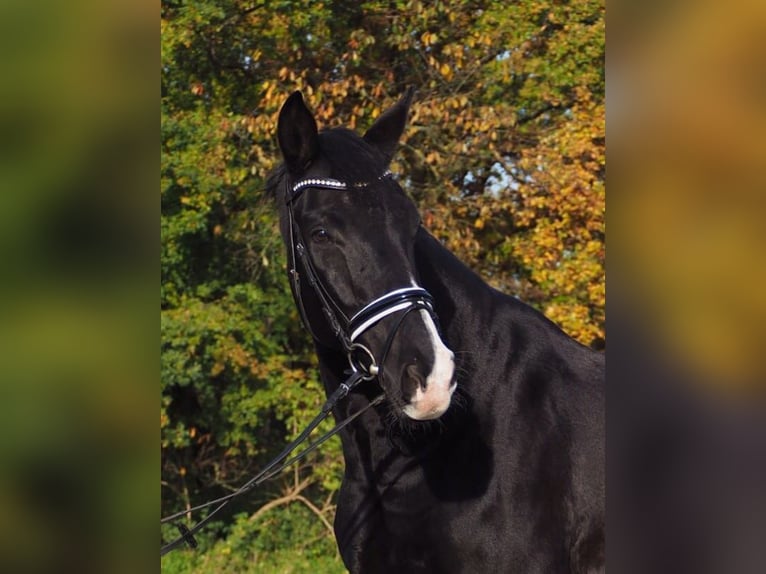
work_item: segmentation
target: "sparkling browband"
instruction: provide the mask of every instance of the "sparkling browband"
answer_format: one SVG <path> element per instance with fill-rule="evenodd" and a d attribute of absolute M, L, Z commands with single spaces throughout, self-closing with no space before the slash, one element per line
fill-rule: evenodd
<path fill-rule="evenodd" d="M 348 187 L 345 183 L 338 180 L 330 179 L 312 179 L 303 180 L 298 182 L 292 187 L 291 192 L 295 194 L 307 187 L 316 187 L 338 189 L 345 189 Z"/>
<path fill-rule="evenodd" d="M 308 178 L 295 183 L 292 187 L 286 201 L 291 202 L 298 198 L 304 189 L 311 187 L 322 189 L 339 190 L 345 190 L 349 186 L 344 182 L 329 178 Z M 356 182 L 350 185 L 355 188 L 365 188 L 371 184 L 368 182 Z M 391 170 L 386 170 L 377 180 L 381 180 L 392 175 Z"/>

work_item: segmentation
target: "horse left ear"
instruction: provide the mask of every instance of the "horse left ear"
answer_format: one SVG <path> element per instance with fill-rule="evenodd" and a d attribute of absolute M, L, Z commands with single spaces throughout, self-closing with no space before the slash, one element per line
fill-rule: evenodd
<path fill-rule="evenodd" d="M 319 153 L 318 132 L 316 121 L 304 103 L 301 91 L 295 91 L 286 101 L 279 112 L 277 133 L 279 145 L 286 165 L 289 171 L 294 174 L 302 174 Z"/>
<path fill-rule="evenodd" d="M 390 162 L 396 150 L 397 145 L 405 127 L 411 102 L 414 94 L 414 90 L 411 86 L 399 101 L 394 105 L 383 113 L 367 131 L 363 137 L 365 141 L 378 148 L 383 154 L 387 165 Z"/>

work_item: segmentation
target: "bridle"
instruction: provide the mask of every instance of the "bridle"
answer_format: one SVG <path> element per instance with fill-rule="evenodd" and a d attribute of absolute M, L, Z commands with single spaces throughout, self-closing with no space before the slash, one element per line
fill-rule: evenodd
<path fill-rule="evenodd" d="M 404 319 L 410 312 L 421 309 L 428 312 L 438 326 L 438 322 L 433 305 L 433 299 L 429 292 L 418 286 L 404 287 L 392 290 L 369 302 L 349 318 L 330 294 L 321 280 L 305 245 L 305 240 L 294 216 L 294 204 L 308 189 L 317 190 L 344 191 L 353 188 L 365 188 L 369 186 L 368 182 L 347 183 L 332 178 L 306 178 L 298 181 L 288 188 L 285 197 L 288 215 L 289 249 L 290 253 L 289 270 L 294 296 L 303 324 L 315 340 L 321 340 L 313 330 L 304 306 L 301 288 L 301 276 L 297 268 L 299 260 L 307 281 L 316 294 L 325 317 L 332 331 L 346 353 L 352 372 L 361 372 L 369 381 L 378 375 L 396 334 Z M 401 313 L 395 327 L 390 332 L 378 361 L 370 349 L 358 341 L 359 337 L 383 319 L 397 313 Z M 390 178 L 392 174 L 388 170 L 376 180 Z"/>
<path fill-rule="evenodd" d="M 382 402 L 385 396 L 382 392 L 361 409 L 336 425 L 299 453 L 289 458 L 290 453 L 307 439 L 311 433 L 330 413 L 336 404 L 360 383 L 371 380 L 379 376 L 395 336 L 407 315 L 414 310 L 425 310 L 430 314 L 438 328 L 438 320 L 434 310 L 432 297 L 425 289 L 415 286 L 394 289 L 366 304 L 349 318 L 336 303 L 318 276 L 293 213 L 293 205 L 306 189 L 331 190 L 346 190 L 349 186 L 340 180 L 311 178 L 301 180 L 291 186 L 286 195 L 290 238 L 290 274 L 294 295 L 303 324 L 315 339 L 319 340 L 309 322 L 303 303 L 297 262 L 300 261 L 308 282 L 316 293 L 325 316 L 347 355 L 351 371 L 348 376 L 328 398 L 317 415 L 306 428 L 256 475 L 234 492 L 161 519 L 161 523 L 175 522 L 190 513 L 211 506 L 216 506 L 209 514 L 190 528 L 177 522 L 180 536 L 161 547 L 161 557 L 185 543 L 195 549 L 197 545 L 194 535 L 232 500 L 280 473 L 284 468 L 303 458 L 367 411 Z M 382 320 L 400 312 L 397 322 L 389 333 L 378 362 L 370 349 L 358 341 L 359 337 Z M 369 183 L 354 183 L 353 187 L 360 188 L 367 187 Z M 387 170 L 378 180 L 390 177 L 391 173 Z"/>

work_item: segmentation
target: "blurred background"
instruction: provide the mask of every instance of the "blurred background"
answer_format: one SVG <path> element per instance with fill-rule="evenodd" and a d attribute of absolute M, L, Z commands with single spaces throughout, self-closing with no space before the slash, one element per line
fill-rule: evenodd
<path fill-rule="evenodd" d="M 698 3 L 692 11 L 683 1 L 648 7 L 616 6 L 613 22 L 621 32 L 610 44 L 608 63 L 609 89 L 610 160 L 614 156 L 618 186 L 610 197 L 610 218 L 620 259 L 614 261 L 616 286 L 621 297 L 640 305 L 641 320 L 667 351 L 692 371 L 697 380 L 763 397 L 766 368 L 763 353 L 766 330 L 766 260 L 766 228 L 763 224 L 766 188 L 766 50 L 761 39 L 766 29 L 766 8 L 755 2 L 738 2 L 724 7 L 712 2 Z"/>
<path fill-rule="evenodd" d="M 754 573 L 763 571 L 766 557 L 762 534 L 766 531 L 766 288 L 766 225 L 766 131 L 766 5 L 745 0 L 725 4 L 714 2 L 621 3 L 610 7 L 610 40 L 607 60 L 610 187 L 609 352 L 607 371 L 607 499 L 608 565 L 616 572 Z"/>
<path fill-rule="evenodd" d="M 146 571 L 146 554 L 136 548 L 137 541 L 149 538 L 158 514 L 156 399 L 159 335 L 156 322 L 157 226 L 156 176 L 159 163 L 157 152 L 157 52 L 156 9 L 144 3 L 90 1 L 28 3 L 11 0 L 0 5 L 0 289 L 0 572 L 131 572 Z"/>

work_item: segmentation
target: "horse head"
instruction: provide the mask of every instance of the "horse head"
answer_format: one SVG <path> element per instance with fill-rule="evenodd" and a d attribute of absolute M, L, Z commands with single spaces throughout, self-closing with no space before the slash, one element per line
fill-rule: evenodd
<path fill-rule="evenodd" d="M 405 126 L 412 95 L 411 89 L 401 100 L 380 116 L 362 137 L 350 130 L 337 128 L 320 131 L 300 92 L 292 93 L 281 109 L 278 122 L 278 140 L 284 161 L 272 182 L 280 214 L 280 228 L 287 248 L 293 294 L 304 322 L 320 346 L 347 353 L 353 367 L 364 370 L 370 379 L 377 378 L 395 411 L 417 420 L 436 419 L 448 409 L 455 386 L 454 356 L 441 339 L 429 294 L 419 286 L 418 272 L 414 262 L 414 244 L 420 221 L 417 209 L 387 169 Z"/>

